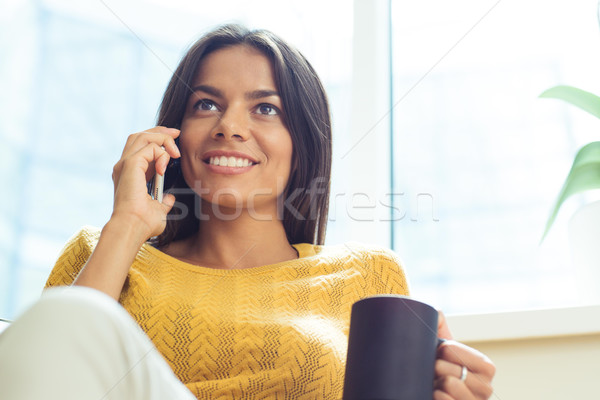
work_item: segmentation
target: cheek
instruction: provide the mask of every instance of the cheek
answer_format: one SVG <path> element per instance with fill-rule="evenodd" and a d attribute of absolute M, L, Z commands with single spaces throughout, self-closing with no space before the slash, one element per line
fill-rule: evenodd
<path fill-rule="evenodd" d="M 180 131 L 181 131 L 180 135 L 178 138 L 180 149 L 182 151 L 190 147 L 191 143 L 190 142 L 193 136 L 190 132 L 192 130 L 188 123 L 184 120 L 181 125 Z"/>
<path fill-rule="evenodd" d="M 198 152 L 201 147 L 202 143 L 202 138 L 201 134 L 197 131 L 192 131 L 191 129 L 185 130 L 182 125 L 181 135 L 178 140 L 179 142 L 179 149 L 182 155 L 181 160 L 182 165 L 187 164 L 190 168 L 196 161 L 197 163 Z"/>
<path fill-rule="evenodd" d="M 194 176 L 194 175 L 191 171 L 192 166 L 191 166 L 185 159 L 181 161 L 181 173 L 183 177 L 185 182 L 189 188 L 194 189 L 195 183 L 189 178 Z"/>
<path fill-rule="evenodd" d="M 286 129 L 282 127 L 271 129 L 265 129 L 259 134 L 255 135 L 256 142 L 266 156 L 268 162 L 280 169 L 291 166 L 293 149 L 293 143 L 291 135 Z"/>

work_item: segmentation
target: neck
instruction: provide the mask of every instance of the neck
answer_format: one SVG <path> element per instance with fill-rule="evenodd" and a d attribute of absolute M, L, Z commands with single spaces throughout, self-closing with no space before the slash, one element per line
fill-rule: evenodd
<path fill-rule="evenodd" d="M 224 210 L 219 216 L 214 213 L 205 213 L 209 218 L 200 222 L 200 228 L 196 234 L 172 247 L 172 251 L 166 251 L 179 259 L 198 265 L 221 269 L 240 269 L 272 264 L 297 258 L 297 252 L 288 242 L 282 221 L 276 218 L 276 213 L 261 214 L 263 218 L 256 217 L 256 213 L 251 215 L 247 210 L 235 213 Z M 264 215 L 271 215 L 271 218 L 264 218 Z"/>

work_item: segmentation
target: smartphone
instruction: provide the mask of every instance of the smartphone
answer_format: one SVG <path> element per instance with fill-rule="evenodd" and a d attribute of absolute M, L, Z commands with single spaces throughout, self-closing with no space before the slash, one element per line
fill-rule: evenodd
<path fill-rule="evenodd" d="M 161 174 L 156 173 L 154 177 L 148 184 L 148 191 L 152 199 L 158 200 L 161 204 L 163 200 L 164 182 L 164 175 L 159 175 Z M 160 146 L 164 150 L 164 146 Z"/>
<path fill-rule="evenodd" d="M 150 193 L 152 199 L 157 200 L 162 203 L 163 199 L 164 183 L 164 175 L 160 175 L 157 172 L 151 182 L 151 186 Z"/>
<path fill-rule="evenodd" d="M 148 192 L 153 199 L 158 201 L 162 203 L 163 199 L 163 195 L 165 184 L 165 178 L 167 173 L 174 174 L 169 178 L 173 178 L 166 184 L 168 184 L 167 189 L 172 186 L 174 178 L 178 175 L 173 167 L 179 166 L 179 159 L 175 159 L 171 158 L 164 174 L 165 175 L 156 174 L 148 184 Z M 175 142 L 178 147 L 178 139 L 176 139 Z"/>

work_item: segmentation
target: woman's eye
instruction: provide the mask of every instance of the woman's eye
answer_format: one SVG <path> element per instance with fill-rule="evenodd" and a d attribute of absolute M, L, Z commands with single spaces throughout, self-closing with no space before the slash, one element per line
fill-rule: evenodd
<path fill-rule="evenodd" d="M 269 104 L 260 104 L 257 108 L 258 113 L 264 115 L 277 115 L 279 114 L 279 110 L 274 106 Z"/>
<path fill-rule="evenodd" d="M 213 101 L 206 99 L 201 99 L 203 100 L 199 100 L 194 106 L 194 109 L 202 111 L 216 111 L 218 110 L 215 103 Z"/>

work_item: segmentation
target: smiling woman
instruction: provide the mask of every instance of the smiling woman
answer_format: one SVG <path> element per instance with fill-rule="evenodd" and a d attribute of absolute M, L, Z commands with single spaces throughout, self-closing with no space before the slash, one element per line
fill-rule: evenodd
<path fill-rule="evenodd" d="M 329 191 L 331 156 L 331 131 L 327 98 L 317 74 L 303 55 L 268 30 L 251 31 L 240 25 L 224 25 L 201 38 L 184 57 L 165 92 L 157 126 L 129 136 L 113 172 L 114 190 L 113 213 L 101 231 L 85 228 L 68 242 L 48 279 L 46 294 L 0 337 L 0 366 L 11 373 L 0 373 L 0 386 L 9 398 L 83 398 L 148 399 L 234 398 L 341 399 L 351 308 L 356 301 L 372 295 L 409 293 L 402 265 L 394 251 L 365 245 L 323 246 Z M 433 399 L 488 399 L 495 367 L 482 353 L 450 340 L 439 346 L 435 364 L 435 381 L 429 382 Z M 154 174 L 176 176 L 162 203 L 150 197 L 146 185 Z M 425 327 L 444 339 L 452 339 L 443 315 L 438 325 Z"/>
<path fill-rule="evenodd" d="M 329 201 L 329 184 L 331 172 L 331 128 L 327 98 L 324 89 L 313 68 L 296 50 L 272 35 L 259 32 L 244 37 L 231 32 L 208 36 L 192 47 L 175 72 L 168 87 L 161 107 L 158 124 L 182 129 L 181 141 L 189 140 L 186 132 L 200 126 L 222 139 L 231 134 L 240 142 L 226 151 L 237 151 L 242 154 L 215 154 L 221 166 L 221 157 L 238 156 L 259 164 L 252 173 L 264 180 L 259 184 L 245 180 L 246 192 L 253 190 L 253 207 L 262 202 L 267 195 L 282 194 L 287 201 L 279 202 L 277 216 L 282 217 L 287 237 L 291 243 L 308 242 L 324 243 Z M 197 208 L 193 195 L 189 196 L 189 188 L 198 183 L 207 184 L 201 180 L 188 181 L 187 177 L 174 182 L 173 190 L 182 194 L 178 197 L 179 205 L 171 212 L 179 216 L 168 221 L 164 233 L 156 239 L 159 247 L 173 240 L 188 237 L 197 231 L 198 219 L 181 215 Z M 184 155 L 181 165 L 185 172 L 194 170 L 190 164 L 197 157 L 210 164 L 211 153 L 192 154 L 188 158 Z M 291 162 L 283 163 L 260 149 L 261 144 L 277 153 L 291 151 Z M 235 195 L 223 196 L 225 187 L 214 186 L 208 193 L 239 202 Z M 283 180 L 264 174 L 277 164 Z M 258 131 L 249 143 L 246 137 L 248 130 Z M 290 60 L 296 60 L 295 71 L 290 67 Z M 208 55 L 206 59 L 198 70 L 199 60 Z M 235 52 L 231 49 L 216 51 L 231 46 L 237 46 Z M 201 151 L 208 152 L 216 150 L 209 147 Z M 194 146 L 189 152 L 199 151 Z"/>

